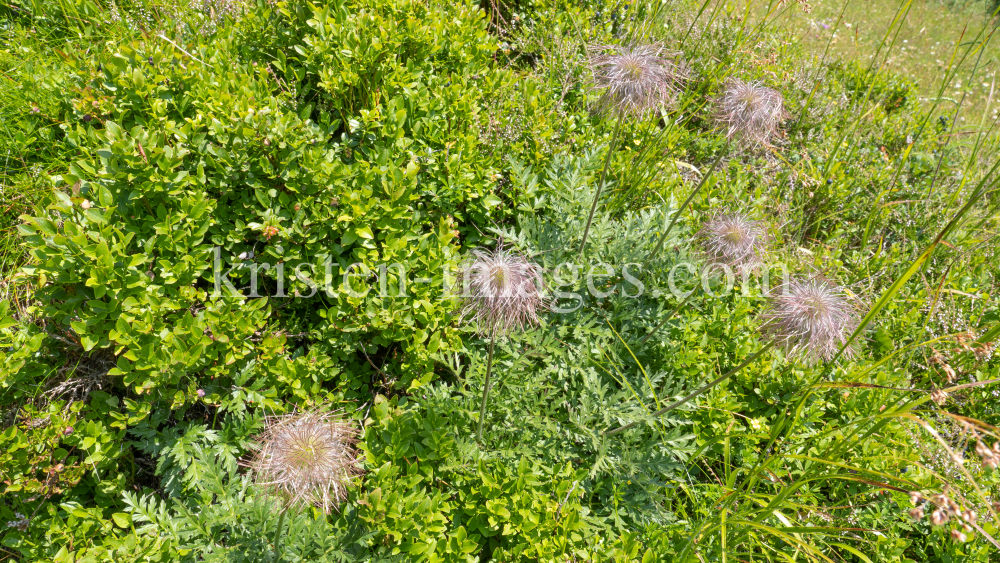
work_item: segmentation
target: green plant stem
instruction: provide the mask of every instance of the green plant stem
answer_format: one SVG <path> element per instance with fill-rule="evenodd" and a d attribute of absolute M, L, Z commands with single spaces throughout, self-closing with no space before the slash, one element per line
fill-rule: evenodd
<path fill-rule="evenodd" d="M 723 150 L 712 165 L 708 172 L 703 175 L 699 183 L 680 207 L 674 215 L 668 226 L 647 258 L 647 262 L 657 255 L 661 249 L 663 244 L 680 216 L 694 198 L 700 191 L 729 150 Z"/>
<path fill-rule="evenodd" d="M 593 219 L 605 181 L 610 162 L 620 131 L 624 116 L 624 111 L 619 110 L 618 116 L 612 139 L 610 144 L 600 179 L 596 190 L 583 235 L 579 251 L 580 261 L 582 262 L 583 258 L 583 254 Z"/>
<path fill-rule="evenodd" d="M 704 385 L 678 401 L 668 406 L 653 413 L 651 417 L 655 418 L 680 406 L 699 396 L 733 375 L 751 363 L 764 353 L 774 346 L 773 342 L 766 345 L 733 369 L 716 379 Z M 613 435 L 624 431 L 637 425 L 639 422 L 637 421 L 606 432 L 605 436 Z"/>
<path fill-rule="evenodd" d="M 283 555 L 283 550 L 281 546 L 281 534 L 285 518 L 288 511 L 288 507 L 285 507 L 280 513 L 278 522 L 273 541 L 275 548 L 275 561 L 280 562 Z"/>
<path fill-rule="evenodd" d="M 491 375 L 495 343 L 495 337 L 491 337 L 488 353 L 486 374 L 485 379 L 483 395 L 480 409 L 476 441 L 481 444 L 483 422 L 491 383 Z"/>

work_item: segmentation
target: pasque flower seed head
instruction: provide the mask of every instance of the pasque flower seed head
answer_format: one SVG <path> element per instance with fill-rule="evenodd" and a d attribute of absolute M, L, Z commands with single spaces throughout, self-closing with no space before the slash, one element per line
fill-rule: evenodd
<path fill-rule="evenodd" d="M 809 278 L 789 281 L 775 289 L 770 295 L 761 330 L 764 337 L 784 347 L 788 354 L 804 356 L 809 363 L 832 359 L 858 326 L 857 311 L 849 301 L 843 289 L 823 277 L 816 276 Z M 855 353 L 851 347 L 844 351 L 848 357 Z"/>
<path fill-rule="evenodd" d="M 328 514 L 347 497 L 347 488 L 353 477 L 363 473 L 354 446 L 358 434 L 353 424 L 330 413 L 319 410 L 313 410 L 291 415 L 272 417 L 265 431 L 257 437 L 258 451 L 248 465 L 257 484 L 285 499 L 288 505 L 313 504 Z"/>
<path fill-rule="evenodd" d="M 744 145 L 769 145 L 778 132 L 780 124 L 787 116 L 782 95 L 776 90 L 765 87 L 758 83 L 750 83 L 731 78 L 727 82 L 723 92 L 716 102 L 715 119 L 718 125 L 724 129 L 728 138 Z"/>
<path fill-rule="evenodd" d="M 599 45 L 591 47 L 589 61 L 596 87 L 604 90 L 599 102 L 602 109 L 640 115 L 672 102 L 674 96 L 686 78 L 686 70 L 679 58 L 679 53 L 667 50 L 660 43 L 625 46 L 613 46 Z"/>
<path fill-rule="evenodd" d="M 702 253 L 709 264 L 724 264 L 734 269 L 737 273 L 742 274 L 756 270 L 761 266 L 769 240 L 767 231 L 763 224 L 738 213 L 736 214 L 719 214 L 708 220 L 696 235 Z"/>
<path fill-rule="evenodd" d="M 461 316 L 474 322 L 481 333 L 492 336 L 500 336 L 538 324 L 538 312 L 545 307 L 540 291 L 543 285 L 541 267 L 514 251 L 499 244 L 495 250 L 478 249 L 473 252 L 460 273 L 459 286 L 462 302 Z"/>

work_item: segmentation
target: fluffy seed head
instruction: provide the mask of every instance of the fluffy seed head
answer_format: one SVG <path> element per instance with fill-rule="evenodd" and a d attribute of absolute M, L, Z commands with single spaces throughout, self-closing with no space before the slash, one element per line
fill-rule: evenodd
<path fill-rule="evenodd" d="M 989 448 L 982 440 L 978 440 L 976 445 L 975 452 L 979 455 L 986 466 L 996 469 L 1000 466 L 1000 456 L 997 452 L 1000 441 L 999 441 L 994 444 L 994 448 Z"/>
<path fill-rule="evenodd" d="M 718 125 L 726 130 L 726 137 L 746 146 L 763 145 L 770 145 L 772 139 L 777 133 L 780 124 L 787 116 L 782 95 L 776 90 L 762 86 L 758 83 L 749 83 L 732 78 L 727 81 L 722 95 L 718 98 L 715 119 Z"/>
<path fill-rule="evenodd" d="M 662 104 L 666 105 L 671 102 L 680 85 L 686 78 L 686 70 L 680 62 L 679 52 L 670 51 L 657 43 L 644 45 L 624 46 L 597 45 L 589 48 L 589 62 L 596 86 L 604 90 L 599 103 L 602 109 L 626 112 L 635 115 L 642 115 Z"/>
<path fill-rule="evenodd" d="M 768 234 L 763 224 L 738 213 L 736 214 L 719 214 L 707 221 L 696 235 L 703 255 L 709 264 L 725 264 L 741 275 L 758 269 L 761 265 L 769 240 Z"/>
<path fill-rule="evenodd" d="M 932 512 L 931 517 L 931 521 L 932 525 L 936 526 L 940 526 L 947 523 L 950 518 L 945 510 L 940 507 Z"/>
<path fill-rule="evenodd" d="M 960 518 L 969 524 L 975 524 L 978 517 L 976 512 L 972 510 L 966 510 L 959 513 Z"/>
<path fill-rule="evenodd" d="M 930 397 L 933 402 L 939 406 L 943 405 L 949 399 L 949 395 L 945 390 L 938 389 L 930 393 Z"/>
<path fill-rule="evenodd" d="M 312 504 L 329 514 L 347 497 L 347 488 L 353 477 L 362 472 L 354 445 L 358 433 L 352 424 L 326 411 L 313 410 L 297 414 L 273 417 L 269 420 L 266 430 L 256 438 L 258 450 L 248 465 L 258 485 L 285 499 L 288 505 Z"/>
<path fill-rule="evenodd" d="M 809 364 L 833 358 L 858 325 L 856 311 L 841 288 L 823 277 L 815 276 L 810 278 L 790 281 L 778 287 L 771 294 L 761 330 L 765 338 L 783 346 L 787 353 L 795 355 L 801 354 Z M 855 351 L 849 348 L 844 353 L 851 357 Z"/>
<path fill-rule="evenodd" d="M 481 333 L 491 336 L 500 336 L 538 324 L 538 311 L 545 307 L 539 291 L 543 284 L 541 268 L 520 254 L 500 245 L 494 251 L 475 249 L 460 273 L 459 288 L 462 301 L 461 316 L 463 320 L 470 319 L 475 323 Z"/>

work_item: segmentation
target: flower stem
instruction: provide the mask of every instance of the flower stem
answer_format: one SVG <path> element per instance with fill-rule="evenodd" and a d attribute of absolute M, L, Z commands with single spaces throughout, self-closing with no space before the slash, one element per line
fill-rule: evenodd
<path fill-rule="evenodd" d="M 742 369 L 755 360 L 769 349 L 775 345 L 773 341 L 759 350 L 740 364 L 723 375 L 704 385 L 678 401 L 668 406 L 653 413 L 650 417 L 655 418 L 682 405 L 704 393 Z M 637 421 L 606 432 L 604 435 L 609 436 L 622 432 L 637 425 L 639 422 Z"/>
<path fill-rule="evenodd" d="M 283 549 L 281 545 L 281 538 L 282 530 L 285 518 L 288 511 L 288 507 L 285 507 L 280 513 L 273 541 L 275 548 L 275 562 L 281 562 L 283 555 Z"/>
<path fill-rule="evenodd" d="M 491 375 L 495 343 L 495 337 L 491 337 L 488 351 L 487 364 L 483 395 L 480 409 L 476 441 L 481 444 L 482 430 L 483 423 L 491 381 Z"/>
<path fill-rule="evenodd" d="M 676 222 L 688 205 L 700 191 L 728 151 L 723 150 L 712 165 L 708 172 L 703 175 L 697 187 L 691 193 L 674 215 L 668 226 L 652 251 L 647 258 L 647 262 L 657 255 Z"/>
<path fill-rule="evenodd" d="M 593 219 L 605 181 L 611 158 L 613 152 L 619 135 L 624 115 L 624 111 L 619 111 L 613 135 L 602 171 L 589 214 L 579 252 L 581 262 L 583 259 L 583 254 Z"/>

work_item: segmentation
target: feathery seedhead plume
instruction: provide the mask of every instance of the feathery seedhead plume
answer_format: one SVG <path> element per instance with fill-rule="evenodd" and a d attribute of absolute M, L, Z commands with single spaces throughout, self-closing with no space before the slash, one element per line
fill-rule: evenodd
<path fill-rule="evenodd" d="M 741 214 L 719 214 L 708 220 L 696 234 L 702 253 L 709 264 L 725 264 L 741 275 L 758 269 L 763 264 L 763 257 L 769 241 L 768 233 L 762 222 L 752 220 Z"/>
<path fill-rule="evenodd" d="M 977 520 L 978 516 L 976 512 L 972 510 L 964 510 L 959 513 L 960 518 L 968 524 L 975 524 Z"/>
<path fill-rule="evenodd" d="M 809 364 L 833 358 L 857 327 L 856 310 L 848 300 L 842 288 L 820 276 L 814 276 L 809 278 L 790 281 L 778 287 L 771 294 L 761 330 L 764 337 L 784 347 L 787 353 L 794 355 L 802 354 Z M 854 355 L 854 350 L 849 347 L 844 352 L 849 357 Z"/>
<path fill-rule="evenodd" d="M 545 307 L 539 291 L 543 285 L 541 268 L 517 252 L 498 244 L 495 250 L 476 249 L 460 272 L 460 296 L 462 300 L 461 319 L 472 319 L 481 333 L 492 337 L 504 335 L 538 324 L 538 311 Z"/>
<path fill-rule="evenodd" d="M 939 406 L 943 405 L 949 399 L 949 395 L 945 390 L 938 389 L 930 393 L 930 397 L 933 402 Z"/>
<path fill-rule="evenodd" d="M 750 83 L 731 78 L 726 83 L 723 93 L 717 100 L 715 119 L 719 126 L 725 128 L 727 138 L 747 146 L 760 145 L 770 145 L 772 139 L 777 134 L 780 123 L 788 116 L 784 109 L 783 97 L 778 91 L 763 86 L 758 83 Z"/>
<path fill-rule="evenodd" d="M 589 48 L 589 64 L 597 87 L 605 90 L 599 101 L 600 109 L 641 115 L 662 105 L 669 105 L 688 73 L 679 58 L 680 52 L 666 50 L 661 44 L 653 43 L 644 45 L 620 46 L 596 45 Z"/>
<path fill-rule="evenodd" d="M 358 433 L 353 424 L 331 413 L 319 409 L 295 414 L 271 417 L 265 431 L 256 438 L 258 450 L 248 465 L 258 485 L 285 499 L 287 505 L 312 504 L 329 514 L 347 497 L 347 487 L 353 478 L 363 472 L 354 445 Z"/>
<path fill-rule="evenodd" d="M 943 508 L 938 508 L 932 512 L 931 517 L 931 521 L 932 525 L 937 526 L 943 525 L 948 522 L 950 518 L 947 513 Z"/>
<path fill-rule="evenodd" d="M 980 457 L 985 465 L 990 467 L 993 469 L 997 469 L 1000 464 L 1000 441 L 996 442 L 991 450 L 982 440 L 977 440 L 975 451 Z"/>

